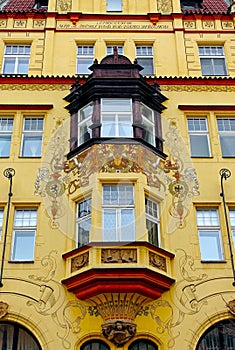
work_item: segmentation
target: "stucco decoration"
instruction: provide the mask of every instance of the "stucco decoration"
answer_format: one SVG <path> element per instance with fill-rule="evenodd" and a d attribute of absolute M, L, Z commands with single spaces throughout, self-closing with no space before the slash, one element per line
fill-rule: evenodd
<path fill-rule="evenodd" d="M 227 303 L 227 306 L 230 312 L 234 317 L 235 315 L 235 299 L 231 300 Z"/>
<path fill-rule="evenodd" d="M 60 12 L 67 11 L 71 11 L 72 7 L 72 0 L 57 0 L 56 9 L 56 11 Z"/>
<path fill-rule="evenodd" d="M 101 252 L 101 262 L 104 263 L 136 263 L 137 261 L 137 249 L 102 249 Z"/>
<path fill-rule="evenodd" d="M 91 175 L 97 173 L 141 173 L 145 175 L 148 185 L 156 189 L 161 197 L 165 198 L 170 194 L 172 199 L 169 211 L 171 217 L 168 227 L 168 233 L 172 233 L 178 228 L 182 228 L 187 224 L 185 220 L 188 214 L 188 209 L 192 201 L 192 197 L 199 195 L 199 186 L 196 173 L 191 161 L 187 147 L 181 137 L 175 123 L 162 119 L 163 125 L 163 137 L 165 141 L 166 152 L 169 158 L 165 161 L 156 154 L 140 144 L 118 144 L 111 140 L 109 144 L 104 143 L 96 144 L 79 153 L 69 160 L 65 160 L 65 156 L 68 152 L 69 128 L 69 122 L 67 121 L 56 130 L 49 143 L 35 182 L 35 195 L 40 195 L 44 200 L 47 214 L 50 218 L 52 228 L 60 228 L 66 235 L 70 235 L 65 218 L 69 210 L 73 216 L 73 210 L 70 206 L 67 199 L 67 195 L 72 195 L 90 184 Z"/>
<path fill-rule="evenodd" d="M 149 263 L 151 266 L 159 268 L 159 269 L 164 271 L 167 272 L 166 261 L 166 259 L 158 254 L 152 253 L 154 252 L 149 252 Z"/>
<path fill-rule="evenodd" d="M 172 13 L 172 1 L 170 0 L 157 0 L 157 4 L 158 12 L 163 14 L 167 14 Z"/>
<path fill-rule="evenodd" d="M 89 265 L 89 252 L 85 252 L 84 254 L 81 254 L 71 259 L 71 272 L 77 271 L 78 270 Z"/>
<path fill-rule="evenodd" d="M 0 301 L 0 319 L 1 319 L 8 313 L 9 305 L 7 303 Z"/>
<path fill-rule="evenodd" d="M 66 349 L 70 349 L 72 345 L 68 338 L 70 333 L 77 334 L 80 332 L 80 321 L 85 318 L 86 313 L 86 309 L 82 302 L 76 299 L 67 301 L 66 292 L 61 283 L 55 280 L 55 276 L 57 265 L 54 250 L 42 259 L 41 263 L 43 267 L 47 269 L 44 275 L 30 275 L 29 279 L 36 283 L 40 283 L 40 297 L 38 300 L 35 298 L 31 298 L 31 300 L 27 301 L 27 305 L 34 308 L 41 316 L 50 316 L 52 320 L 58 328 L 57 337 L 61 339 L 62 346 Z M 71 315 L 74 315 L 73 320 Z"/>
<path fill-rule="evenodd" d="M 113 343 L 116 347 L 123 347 L 123 345 L 127 343 L 131 338 L 133 338 L 136 332 L 136 324 L 132 322 L 125 320 L 114 320 L 106 322 L 102 325 L 102 332 L 103 336 Z"/>

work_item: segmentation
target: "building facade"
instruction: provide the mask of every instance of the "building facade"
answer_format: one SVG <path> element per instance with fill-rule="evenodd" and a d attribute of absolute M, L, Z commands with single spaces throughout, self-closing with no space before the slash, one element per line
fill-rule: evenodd
<path fill-rule="evenodd" d="M 234 163 L 235 151 L 235 109 L 234 102 L 235 80 L 235 3 L 223 0 L 75 0 L 0 0 L 0 177 L 1 268 L 0 273 L 0 350 L 51 350 L 57 349 L 107 350 L 117 348 L 128 350 L 210 350 L 235 348 L 235 273 L 234 269 L 235 229 Z"/>

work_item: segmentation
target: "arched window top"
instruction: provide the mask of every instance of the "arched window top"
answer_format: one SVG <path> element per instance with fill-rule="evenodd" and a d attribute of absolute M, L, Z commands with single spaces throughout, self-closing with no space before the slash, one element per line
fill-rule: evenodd
<path fill-rule="evenodd" d="M 89 341 L 85 343 L 81 346 L 81 350 L 110 350 L 109 346 L 104 342 L 99 340 L 95 340 L 95 339 L 91 341 Z"/>
<path fill-rule="evenodd" d="M 158 350 L 158 346 L 152 342 L 148 340 L 144 339 L 140 339 L 136 341 L 135 341 L 129 346 L 128 350 Z"/>
<path fill-rule="evenodd" d="M 202 336 L 199 341 L 197 345 L 196 350 L 201 350 L 208 349 L 212 350 L 223 349 L 235 349 L 235 320 L 231 319 L 227 320 L 225 320 L 218 322 L 209 328 Z"/>
<path fill-rule="evenodd" d="M 0 349 L 15 350 L 21 349 L 28 350 L 42 350 L 42 349 L 34 335 L 30 332 L 24 327 L 18 324 L 9 322 L 1 322 L 0 325 Z"/>

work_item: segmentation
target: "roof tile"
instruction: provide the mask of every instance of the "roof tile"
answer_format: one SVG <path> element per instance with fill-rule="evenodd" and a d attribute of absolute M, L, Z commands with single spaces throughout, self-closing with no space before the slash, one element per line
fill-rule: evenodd
<path fill-rule="evenodd" d="M 222 14 L 227 13 L 228 9 L 228 5 L 226 4 L 225 0 L 203 0 L 201 9 L 188 9 L 182 10 L 184 14 L 190 13 L 194 13 L 209 14 L 207 13 L 213 14 L 217 14 L 221 13 Z"/>
<path fill-rule="evenodd" d="M 4 12 L 28 12 L 37 11 L 35 12 L 41 11 L 45 12 L 46 9 L 44 8 L 38 9 L 34 9 L 35 4 L 35 0 L 9 0 L 2 10 Z"/>

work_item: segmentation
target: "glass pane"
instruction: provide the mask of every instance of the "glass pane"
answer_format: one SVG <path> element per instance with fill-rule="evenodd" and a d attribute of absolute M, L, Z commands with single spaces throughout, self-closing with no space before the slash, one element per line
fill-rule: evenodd
<path fill-rule="evenodd" d="M 35 231 L 15 231 L 13 249 L 12 256 L 12 260 L 21 261 L 33 261 L 34 259 L 34 249 L 35 235 Z"/>
<path fill-rule="evenodd" d="M 197 225 L 200 226 L 219 226 L 219 221 L 218 212 L 216 209 L 200 210 L 201 209 L 197 210 Z"/>
<path fill-rule="evenodd" d="M 18 66 L 17 73 L 20 74 L 27 74 L 28 72 L 29 58 L 19 58 L 18 61 Z"/>
<path fill-rule="evenodd" d="M 220 135 L 220 141 L 222 152 L 222 156 L 225 157 L 235 157 L 235 135 Z"/>
<path fill-rule="evenodd" d="M 0 349 L 12 350 L 14 334 L 14 327 L 13 325 L 5 324 L 0 324 Z"/>
<path fill-rule="evenodd" d="M 152 109 L 151 109 L 146 106 L 142 104 L 141 105 L 141 114 L 149 120 L 149 121 L 154 122 L 153 117 L 153 113 Z"/>
<path fill-rule="evenodd" d="M 89 235 L 91 224 L 91 220 L 90 218 L 78 223 L 78 247 L 85 245 L 89 243 Z"/>
<path fill-rule="evenodd" d="M 206 58 L 202 58 L 200 59 L 201 65 L 202 75 L 214 75 L 213 72 L 212 65 L 212 61 L 209 57 L 208 59 Z"/>
<path fill-rule="evenodd" d="M 235 228 L 235 210 L 229 210 L 230 218 L 231 226 L 234 226 Z"/>
<path fill-rule="evenodd" d="M 129 99 L 103 99 L 102 102 L 102 111 L 106 112 L 131 112 L 131 100 Z"/>
<path fill-rule="evenodd" d="M 12 131 L 13 127 L 13 118 L 0 118 L 0 130 L 3 131 Z"/>
<path fill-rule="evenodd" d="M 118 118 L 118 135 L 116 136 L 125 137 L 132 137 L 132 131 L 133 127 L 132 126 L 131 115 L 119 115 Z"/>
<path fill-rule="evenodd" d="M 200 248 L 201 254 L 201 259 L 207 261 L 216 261 L 223 260 L 222 248 L 220 243 L 220 239 L 219 235 L 220 235 L 219 231 L 204 231 L 200 230 L 199 233 Z"/>
<path fill-rule="evenodd" d="M 83 57 L 85 58 L 77 58 L 77 73 L 80 74 L 91 74 L 91 72 L 88 68 L 93 64 L 93 58 L 87 58 Z"/>
<path fill-rule="evenodd" d="M 14 58 L 5 58 L 4 61 L 3 70 L 3 74 L 14 74 L 15 72 L 15 65 L 16 59 Z"/>
<path fill-rule="evenodd" d="M 106 0 L 107 6 L 107 11 L 122 11 L 122 0 Z"/>
<path fill-rule="evenodd" d="M 158 224 L 154 222 L 147 219 L 146 220 L 146 226 L 148 233 L 148 239 L 149 243 L 150 243 L 156 246 L 159 246 L 158 233 Z"/>
<path fill-rule="evenodd" d="M 117 239 L 117 227 L 116 210 L 112 210 L 106 209 L 103 212 L 103 240 L 106 241 L 116 241 Z"/>
<path fill-rule="evenodd" d="M 102 137 L 114 137 L 119 135 L 116 135 L 115 118 L 115 116 L 113 115 L 104 115 L 102 119 L 102 129 L 101 127 L 102 132 L 102 134 L 101 132 Z"/>
<path fill-rule="evenodd" d="M 21 329 L 19 329 L 18 341 L 17 346 L 17 350 L 39 350 L 38 344 L 36 342 L 32 337 L 32 336 L 28 334 L 25 330 Z"/>
<path fill-rule="evenodd" d="M 132 209 L 121 209 L 121 235 L 120 240 L 123 241 L 135 241 L 135 237 L 134 218 L 134 210 Z"/>
<path fill-rule="evenodd" d="M 11 137 L 11 135 L 0 135 L 0 157 L 9 157 L 10 153 Z"/>
<path fill-rule="evenodd" d="M 80 115 L 79 113 L 80 119 L 79 121 L 82 121 L 88 118 L 92 115 L 93 111 L 93 104 L 90 104 L 86 106 L 80 110 Z"/>
<path fill-rule="evenodd" d="M 154 139 L 154 125 L 150 125 L 152 124 L 145 122 L 147 121 L 143 119 L 142 121 L 143 127 L 143 139 L 147 142 L 153 145 L 155 144 Z"/>
<path fill-rule="evenodd" d="M 191 156 L 196 157 L 209 157 L 210 155 L 208 140 L 208 139 L 207 135 L 189 135 L 190 141 Z"/>
<path fill-rule="evenodd" d="M 225 62 L 224 58 L 216 58 L 218 59 L 213 59 L 214 67 L 214 74 L 217 75 L 226 75 L 226 69 Z"/>
<path fill-rule="evenodd" d="M 40 157 L 41 155 L 42 140 L 42 136 L 40 135 L 24 135 L 23 139 L 22 152 L 22 156 L 27 157 Z"/>
<path fill-rule="evenodd" d="M 144 75 L 149 75 L 154 74 L 153 62 L 153 58 L 146 58 L 138 57 L 138 64 L 144 68 L 140 73 Z"/>
<path fill-rule="evenodd" d="M 31 210 L 25 209 L 27 210 L 16 210 L 15 215 L 14 226 L 17 227 L 36 227 L 37 219 L 37 210 Z"/>

